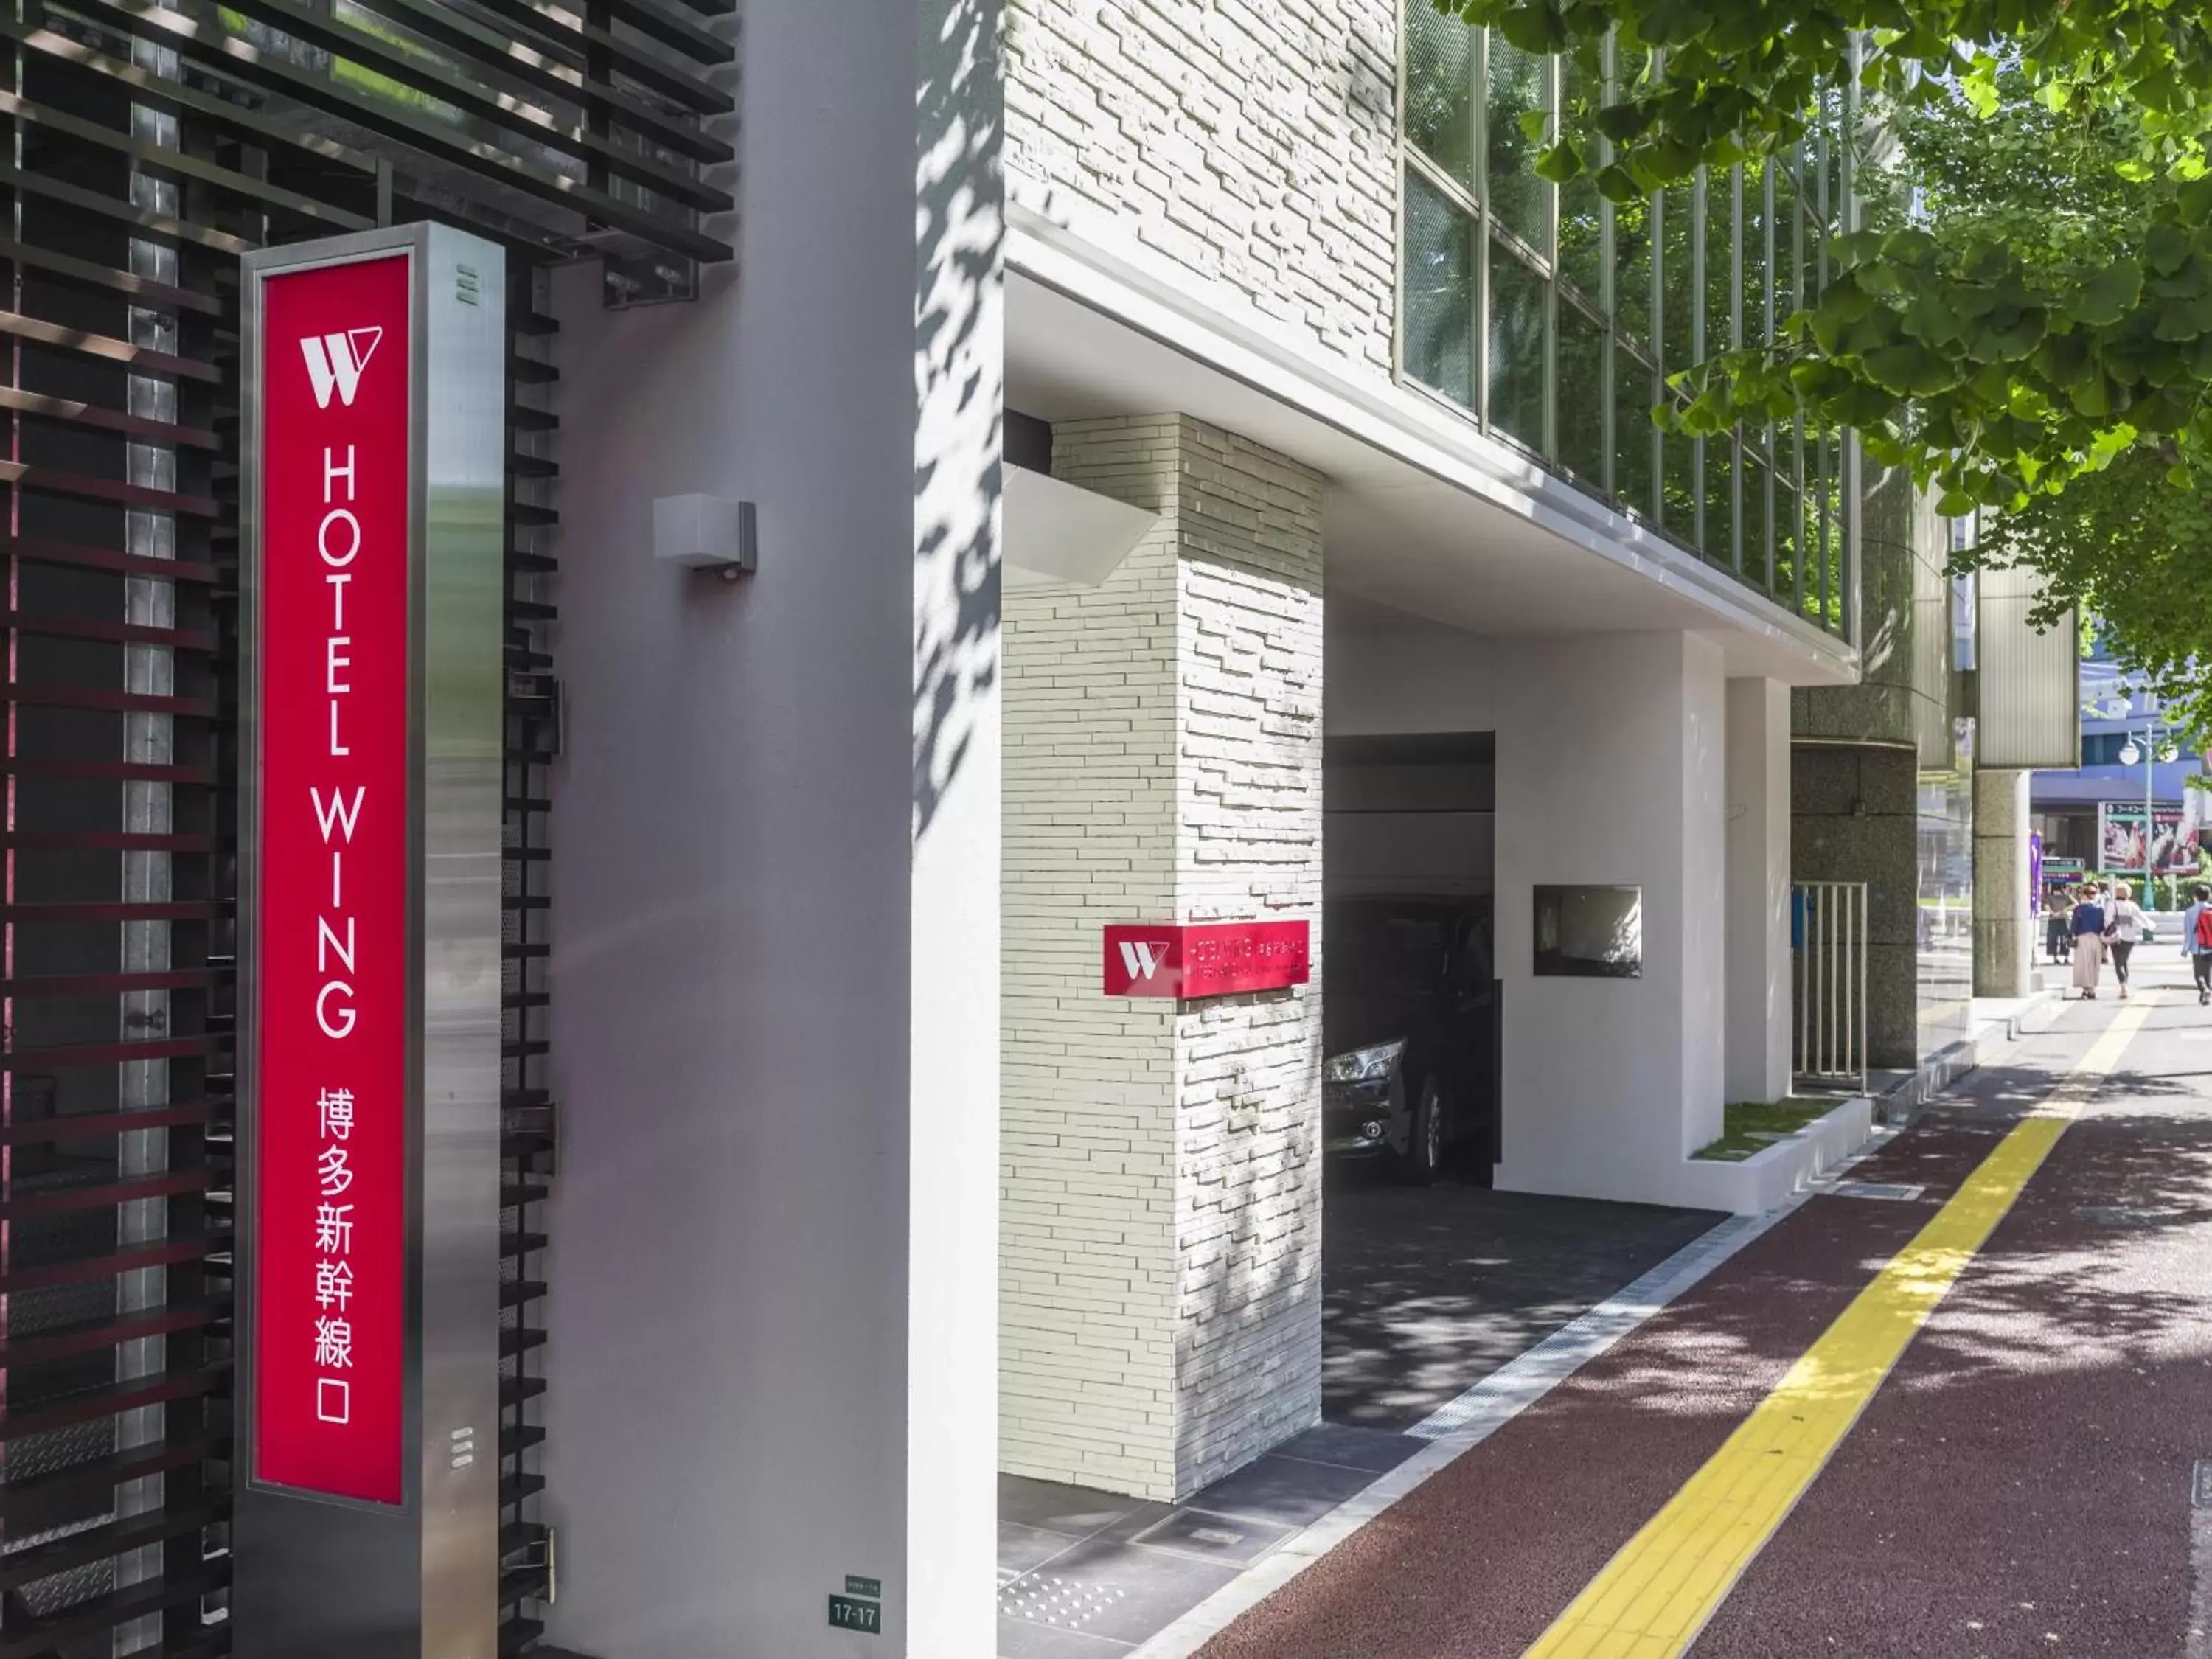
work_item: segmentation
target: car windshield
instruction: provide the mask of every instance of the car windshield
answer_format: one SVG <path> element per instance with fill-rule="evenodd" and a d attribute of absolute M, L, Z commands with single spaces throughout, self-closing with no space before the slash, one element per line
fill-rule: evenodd
<path fill-rule="evenodd" d="M 1443 978 L 1446 956 L 1448 915 L 1436 910 L 1394 910 L 1364 907 L 1346 910 L 1333 919 L 1326 942 L 1331 977 L 1365 994 L 1419 996 L 1434 992 Z"/>

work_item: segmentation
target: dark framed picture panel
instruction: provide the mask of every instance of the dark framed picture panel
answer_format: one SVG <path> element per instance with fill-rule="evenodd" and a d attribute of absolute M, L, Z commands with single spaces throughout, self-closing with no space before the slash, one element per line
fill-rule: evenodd
<path fill-rule="evenodd" d="M 1534 974 L 1538 976 L 1637 978 L 1642 977 L 1642 889 L 1638 885 L 1595 884 L 1589 885 L 1537 885 L 1534 891 Z"/>

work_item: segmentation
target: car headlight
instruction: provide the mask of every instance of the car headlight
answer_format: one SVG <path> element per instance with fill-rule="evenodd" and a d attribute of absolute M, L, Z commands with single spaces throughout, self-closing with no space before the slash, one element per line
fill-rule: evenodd
<path fill-rule="evenodd" d="M 1325 1081 L 1333 1084 L 1358 1084 L 1381 1080 L 1388 1077 L 1406 1046 L 1403 1039 L 1358 1049 L 1328 1059 L 1325 1066 Z"/>

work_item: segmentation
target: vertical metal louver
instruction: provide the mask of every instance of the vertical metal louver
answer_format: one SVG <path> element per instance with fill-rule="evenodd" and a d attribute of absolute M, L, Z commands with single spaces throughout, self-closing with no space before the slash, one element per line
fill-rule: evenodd
<path fill-rule="evenodd" d="M 2071 769 L 2080 763 L 2081 711 L 2078 616 L 2071 608 L 2040 633 L 2030 620 L 2043 596 L 2045 580 L 2029 567 L 1980 571 L 1978 579 L 1978 679 L 1976 764 L 1984 769 Z"/>
<path fill-rule="evenodd" d="M 502 1651 L 520 1651 L 543 1628 L 529 1607 L 550 1593 L 556 1568 L 551 1536 L 538 1518 L 533 1500 L 544 1486 L 537 1456 L 544 1437 L 538 1404 L 544 1387 L 540 1351 L 548 1337 L 539 1316 L 545 1285 L 538 1273 L 543 1204 L 556 1166 L 557 1109 L 546 1084 L 545 973 L 550 950 L 546 870 L 550 854 L 547 769 L 557 749 L 561 709 L 548 637 L 556 611 L 545 594 L 556 565 L 546 548 L 558 519 L 550 502 L 555 418 L 545 407 L 554 375 L 545 348 L 556 326 L 546 312 L 544 270 L 526 268 L 511 278 L 507 654 L 502 1056 L 502 1237 L 504 1240 L 501 1454 Z"/>
<path fill-rule="evenodd" d="M 586 255 L 603 259 L 611 301 L 682 295 L 696 264 L 728 258 L 726 214 L 732 0 L 250 0 L 173 8 L 148 0 L 8 1 L 0 86 L 0 435 L 7 652 L 0 1036 L 0 1659 L 219 1655 L 227 1646 L 230 1407 L 230 1107 L 234 997 L 237 256 L 252 247 L 411 218 L 447 217 L 511 249 L 506 1094 L 502 1653 L 527 1650 L 551 1571 L 550 1540 L 537 1520 L 544 1199 L 554 1174 L 554 1104 L 545 1088 L 547 782 L 561 713 L 550 655 L 556 332 L 544 305 L 547 263 Z"/>

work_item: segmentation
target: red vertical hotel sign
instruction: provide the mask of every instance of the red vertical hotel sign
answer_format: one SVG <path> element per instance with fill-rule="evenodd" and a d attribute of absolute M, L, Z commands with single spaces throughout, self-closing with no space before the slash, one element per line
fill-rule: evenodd
<path fill-rule="evenodd" d="M 262 289 L 260 564 L 255 706 L 259 750 L 254 995 L 255 1095 L 252 1470 L 258 1480 L 343 1498 L 395 1505 L 403 1500 L 408 1182 L 410 465 L 412 295 L 409 258 L 385 256 L 266 277 Z"/>

